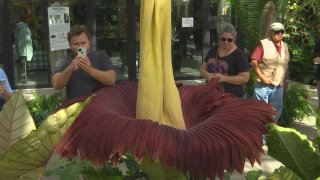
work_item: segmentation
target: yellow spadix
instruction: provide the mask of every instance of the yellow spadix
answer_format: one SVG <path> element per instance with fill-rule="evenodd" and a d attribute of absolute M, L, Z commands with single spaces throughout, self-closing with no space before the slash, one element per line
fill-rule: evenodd
<path fill-rule="evenodd" d="M 183 118 L 180 97 L 174 81 L 171 59 L 171 0 L 141 0 L 140 23 L 140 51 L 141 57 L 140 62 L 139 77 L 136 113 L 137 118 L 146 119 L 150 119 L 154 121 L 181 129 L 185 129 L 185 126 Z"/>

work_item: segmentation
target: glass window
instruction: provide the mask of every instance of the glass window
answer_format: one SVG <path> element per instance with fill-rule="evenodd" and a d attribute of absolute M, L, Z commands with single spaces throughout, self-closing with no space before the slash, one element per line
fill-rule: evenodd
<path fill-rule="evenodd" d="M 12 35 L 14 39 L 13 48 L 14 74 L 17 88 L 27 85 L 51 85 L 51 72 L 56 60 L 66 55 L 68 50 L 49 51 L 48 44 L 48 39 L 46 36 L 47 26 L 47 20 L 45 15 L 47 11 L 47 7 L 44 0 L 32 0 L 26 1 L 14 0 L 10 2 L 10 8 L 12 16 L 11 20 L 14 31 Z M 117 73 L 117 80 L 124 80 L 128 79 L 127 52 L 127 33 L 126 0 L 99 0 L 92 5 L 91 1 L 77 0 L 68 1 L 52 0 L 49 6 L 65 6 L 69 7 L 70 13 L 71 25 L 78 24 L 93 24 L 92 31 L 92 48 L 95 50 L 100 50 L 104 51 L 108 54 Z M 19 54 L 19 44 L 28 44 L 28 52 L 32 51 L 32 58 L 27 57 L 27 54 Z M 27 33 L 20 36 L 16 35 L 20 26 L 26 26 L 24 33 Z M 28 43 L 21 43 L 20 39 Z M 92 20 L 94 22 L 87 22 L 88 19 Z"/>
<path fill-rule="evenodd" d="M 118 1 L 110 0 L 106 1 L 104 0 L 99 2 L 104 5 L 98 7 L 97 16 L 97 44 L 98 50 L 105 50 L 109 56 L 116 71 L 117 75 L 117 80 L 127 80 L 128 78 L 127 48 L 128 44 L 127 35 L 127 31 L 126 0 L 116 0 Z"/>
<path fill-rule="evenodd" d="M 13 47 L 14 76 L 17 88 L 27 85 L 37 85 L 51 86 L 51 72 L 57 58 L 65 56 L 68 51 L 53 52 L 49 51 L 47 34 L 48 24 L 46 17 L 47 9 L 47 1 L 37 0 L 10 0 L 11 21 L 14 32 L 11 34 L 14 40 Z M 130 62 L 129 64 L 136 67 L 128 67 L 128 48 L 132 51 L 128 43 L 128 33 L 127 4 L 127 0 L 99 0 L 95 1 L 73 0 L 68 1 L 54 0 L 49 0 L 50 6 L 69 6 L 71 26 L 75 24 L 81 24 L 90 25 L 89 29 L 92 33 L 92 39 L 91 43 L 93 50 L 100 50 L 104 51 L 108 54 L 117 73 L 117 80 L 129 80 L 128 73 L 129 68 L 136 68 L 133 74 L 138 71 L 139 61 L 140 57 L 139 54 L 139 30 L 140 0 L 135 0 L 136 24 L 136 46 L 135 63 Z M 200 77 L 199 68 L 203 59 L 202 54 L 203 49 L 202 18 L 202 1 L 196 0 L 172 0 L 172 62 L 175 79 L 191 79 Z M 27 41 L 31 48 L 33 54 L 31 60 L 27 55 L 21 56 L 17 45 L 19 38 L 15 35 L 18 29 L 17 24 L 22 20 L 28 27 L 30 32 Z"/>
<path fill-rule="evenodd" d="M 190 79 L 199 78 L 200 74 L 199 69 L 202 62 L 202 48 L 203 43 L 202 22 L 202 1 L 196 0 L 174 0 L 172 6 L 172 57 L 172 64 L 174 72 L 175 79 Z"/>
<path fill-rule="evenodd" d="M 78 1 L 72 5 L 73 7 L 73 22 L 71 22 L 71 25 L 78 23 L 81 24 L 87 24 L 86 21 L 88 19 L 95 21 L 94 25 L 96 30 L 92 33 L 92 37 L 91 44 L 93 49 L 104 51 L 108 54 L 115 69 L 117 74 L 117 80 L 127 80 L 128 78 L 127 48 L 128 44 L 127 39 L 127 31 L 126 0 L 98 0 L 92 17 L 86 17 L 89 10 L 87 5 L 88 1 Z"/>
<path fill-rule="evenodd" d="M 46 85 L 50 84 L 50 74 L 48 60 L 48 52 L 46 32 L 47 27 L 45 18 L 44 13 L 46 9 L 44 1 L 40 0 L 26 1 L 14 0 L 10 1 L 11 21 L 13 29 L 13 33 L 12 35 L 14 43 L 13 44 L 13 55 L 15 83 L 18 88 L 25 85 Z"/>
<path fill-rule="evenodd" d="M 199 78 L 200 74 L 199 69 L 202 62 L 202 37 L 203 39 L 202 30 L 202 1 L 196 0 L 172 0 L 172 43 L 171 41 L 172 48 L 172 65 L 175 79 L 192 79 Z M 140 1 L 136 0 L 137 13 L 136 26 L 137 50 L 136 49 L 137 69 L 138 67 L 138 63 L 140 58 L 139 53 L 139 33 L 140 29 L 139 25 L 140 9 Z"/>
<path fill-rule="evenodd" d="M 140 0 L 135 0 L 136 15 L 134 16 L 136 16 L 135 20 L 136 20 L 135 24 L 136 30 L 136 35 L 135 33 L 136 39 L 136 59 L 135 57 L 136 63 L 135 63 L 136 65 L 136 71 L 137 75 L 136 76 L 138 79 L 139 75 L 139 69 L 140 53 Z"/>

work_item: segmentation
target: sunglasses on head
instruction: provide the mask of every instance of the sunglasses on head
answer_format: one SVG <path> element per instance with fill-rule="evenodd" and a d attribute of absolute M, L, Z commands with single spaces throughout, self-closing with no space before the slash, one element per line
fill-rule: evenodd
<path fill-rule="evenodd" d="M 232 38 L 227 38 L 221 37 L 220 40 L 224 42 L 226 41 L 230 42 L 233 42 L 234 39 Z"/>
<path fill-rule="evenodd" d="M 284 32 L 284 30 L 277 30 L 279 31 L 274 31 L 275 34 L 283 34 Z"/>

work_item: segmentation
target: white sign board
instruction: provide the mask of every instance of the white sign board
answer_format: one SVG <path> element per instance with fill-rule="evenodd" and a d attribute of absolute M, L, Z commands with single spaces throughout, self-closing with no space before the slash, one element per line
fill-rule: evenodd
<path fill-rule="evenodd" d="M 182 27 L 193 27 L 193 17 L 188 17 L 186 18 L 182 18 Z"/>
<path fill-rule="evenodd" d="M 69 7 L 48 7 L 48 17 L 50 46 L 50 50 L 53 51 L 65 49 L 69 49 L 69 44 L 67 38 L 67 33 L 69 32 L 70 28 L 70 20 Z"/>

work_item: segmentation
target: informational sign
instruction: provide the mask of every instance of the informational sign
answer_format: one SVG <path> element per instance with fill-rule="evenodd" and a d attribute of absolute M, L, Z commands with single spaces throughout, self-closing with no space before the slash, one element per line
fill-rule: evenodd
<path fill-rule="evenodd" d="M 182 18 L 182 27 L 193 27 L 193 17 L 185 17 L 187 18 Z"/>
<path fill-rule="evenodd" d="M 53 51 L 65 49 L 69 49 L 69 44 L 67 38 L 67 33 L 69 32 L 70 28 L 70 20 L 69 7 L 48 7 L 48 17 L 50 46 L 50 50 Z"/>

